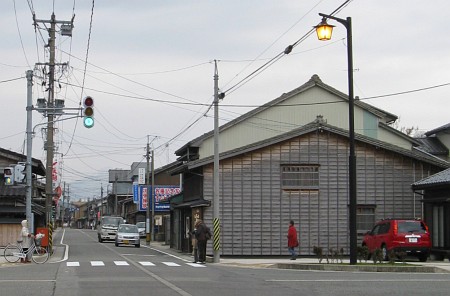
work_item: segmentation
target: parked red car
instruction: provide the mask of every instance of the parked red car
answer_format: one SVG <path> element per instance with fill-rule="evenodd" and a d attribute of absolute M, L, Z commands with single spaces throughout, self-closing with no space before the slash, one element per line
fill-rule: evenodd
<path fill-rule="evenodd" d="M 376 223 L 372 230 L 366 233 L 364 236 L 362 245 L 368 247 L 370 256 L 377 248 L 382 250 L 384 260 L 388 260 L 388 255 L 391 250 L 397 252 L 402 251 L 409 255 L 417 256 L 420 261 L 423 262 L 427 261 L 430 252 L 431 244 L 430 234 L 427 225 L 422 220 L 414 219 L 385 219 Z"/>

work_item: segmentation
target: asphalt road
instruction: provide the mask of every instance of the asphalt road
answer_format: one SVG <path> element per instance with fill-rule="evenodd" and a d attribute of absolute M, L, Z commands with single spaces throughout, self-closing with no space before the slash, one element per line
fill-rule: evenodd
<path fill-rule="evenodd" d="M 68 260 L 55 263 L 38 264 L 21 264 L 0 267 L 0 295 L 10 296 L 29 295 L 93 295 L 97 296 L 106 295 L 112 296 L 135 295 L 193 295 L 197 296 L 210 295 L 218 296 L 239 295 L 257 296 L 272 295 L 405 295 L 448 295 L 450 288 L 450 273 L 378 273 L 356 272 L 322 272 L 240 267 L 210 263 L 205 265 L 193 264 L 186 257 L 165 253 L 152 248 L 128 246 L 115 247 L 113 242 L 101 243 L 97 242 L 96 232 L 91 230 L 66 229 L 63 242 L 69 246 Z"/>

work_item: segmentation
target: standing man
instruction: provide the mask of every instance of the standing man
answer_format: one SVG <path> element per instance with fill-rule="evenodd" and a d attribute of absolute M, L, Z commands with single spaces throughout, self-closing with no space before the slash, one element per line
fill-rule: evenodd
<path fill-rule="evenodd" d="M 206 260 L 206 254 L 207 240 L 211 238 L 212 236 L 210 230 L 205 224 L 202 220 L 198 220 L 195 224 L 195 230 L 196 228 L 195 236 L 197 240 L 198 254 L 198 259 L 200 264 L 205 264 Z"/>
<path fill-rule="evenodd" d="M 294 225 L 294 221 L 290 219 L 288 232 L 287 236 L 288 240 L 288 250 L 291 255 L 291 259 L 289 260 L 296 260 L 297 255 L 295 249 L 295 248 L 299 246 L 298 238 L 297 235 L 297 231 Z"/>

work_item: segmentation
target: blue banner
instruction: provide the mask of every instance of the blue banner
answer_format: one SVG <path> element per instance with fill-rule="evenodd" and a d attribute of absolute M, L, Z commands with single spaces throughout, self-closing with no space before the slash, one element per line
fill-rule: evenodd
<path fill-rule="evenodd" d="M 134 182 L 133 185 L 133 202 L 137 204 L 138 202 L 139 204 L 139 186 L 137 182 Z"/>

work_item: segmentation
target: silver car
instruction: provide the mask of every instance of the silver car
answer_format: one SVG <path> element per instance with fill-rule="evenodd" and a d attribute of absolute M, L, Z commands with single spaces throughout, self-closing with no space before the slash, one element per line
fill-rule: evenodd
<path fill-rule="evenodd" d="M 119 246 L 119 244 L 129 245 L 133 245 L 137 248 L 141 247 L 140 246 L 140 238 L 138 228 L 136 225 L 130 224 L 120 224 L 118 228 L 117 233 L 115 239 L 115 246 Z"/>

